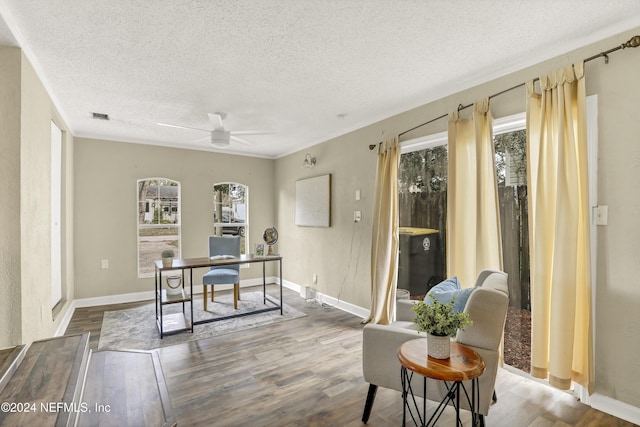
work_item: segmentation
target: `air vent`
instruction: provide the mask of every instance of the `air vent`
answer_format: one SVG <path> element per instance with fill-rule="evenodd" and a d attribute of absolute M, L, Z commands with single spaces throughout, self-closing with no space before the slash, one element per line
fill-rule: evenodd
<path fill-rule="evenodd" d="M 108 114 L 100 113 L 93 112 L 92 114 L 94 119 L 101 120 L 109 120 L 109 118 Z"/>

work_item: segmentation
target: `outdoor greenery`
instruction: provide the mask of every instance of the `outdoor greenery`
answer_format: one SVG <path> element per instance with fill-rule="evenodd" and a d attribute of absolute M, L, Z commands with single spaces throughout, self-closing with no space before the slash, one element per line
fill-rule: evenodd
<path fill-rule="evenodd" d="M 446 191 L 447 181 L 448 154 L 446 145 L 434 147 L 402 154 L 399 169 L 399 193 L 425 193 Z M 501 134 L 494 136 L 495 158 L 498 186 L 511 185 L 526 185 L 526 134 L 525 129 Z M 507 174 L 512 174 L 511 183 L 507 183 Z"/>
<path fill-rule="evenodd" d="M 155 226 L 156 227 L 140 228 L 139 235 L 140 237 L 159 236 L 177 236 L 179 233 L 179 228 L 172 226 L 167 227 L 163 227 Z M 176 244 L 177 246 L 177 241 Z"/>
<path fill-rule="evenodd" d="M 447 177 L 447 145 L 443 145 L 432 148 L 406 153 L 401 156 L 400 165 L 398 170 L 399 174 L 399 193 L 417 193 L 446 191 Z"/>
<path fill-rule="evenodd" d="M 423 300 L 416 303 L 412 308 L 416 314 L 414 321 L 418 326 L 419 331 L 438 336 L 455 336 L 458 329 L 464 330 L 465 327 L 473 324 L 467 312 L 455 312 L 453 308 L 455 297 L 449 303 L 443 304 L 434 299 L 427 304 Z"/>
<path fill-rule="evenodd" d="M 497 182 L 498 186 L 521 184 L 519 185 L 526 185 L 526 130 L 517 131 L 509 132 L 494 136 L 495 155 L 495 159 L 497 175 Z M 510 183 L 506 182 L 507 178 L 507 171 L 516 177 L 511 179 Z"/>

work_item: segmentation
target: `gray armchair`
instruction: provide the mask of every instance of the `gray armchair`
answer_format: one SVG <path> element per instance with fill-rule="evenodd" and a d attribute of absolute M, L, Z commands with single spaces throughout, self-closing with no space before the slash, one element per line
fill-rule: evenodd
<path fill-rule="evenodd" d="M 455 340 L 475 350 L 483 359 L 486 365 L 485 372 L 479 377 L 480 401 L 478 412 L 482 416 L 488 415 L 491 399 L 494 395 L 494 389 L 499 361 L 499 349 L 503 334 L 508 304 L 508 296 L 507 273 L 494 270 L 483 270 L 478 276 L 475 287 L 468 299 L 464 310 L 469 313 L 473 325 L 466 327 L 464 331 L 459 331 Z M 367 324 L 363 330 L 363 371 L 365 380 L 370 384 L 362 419 L 364 423 L 368 422 L 378 386 L 401 391 L 400 366 L 397 355 L 397 351 L 401 344 L 412 339 L 427 337 L 424 333 L 418 333 L 417 326 L 413 321 L 415 317 L 412 307 L 415 301 L 411 300 L 398 300 L 396 306 L 396 321 L 389 325 Z M 447 391 L 443 383 L 439 381 L 427 379 L 427 399 L 440 402 Z M 416 375 L 413 380 L 412 387 L 416 395 L 422 397 L 422 377 Z M 465 398 L 461 400 L 461 408 L 469 409 Z M 470 384 L 464 386 L 470 390 Z"/>

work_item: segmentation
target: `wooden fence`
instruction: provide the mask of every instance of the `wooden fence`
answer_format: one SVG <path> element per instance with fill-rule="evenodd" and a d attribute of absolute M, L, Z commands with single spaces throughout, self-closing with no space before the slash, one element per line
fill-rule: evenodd
<path fill-rule="evenodd" d="M 527 190 L 526 186 L 498 187 L 503 249 L 503 258 L 504 270 L 509 276 L 508 282 L 509 286 L 510 306 L 530 310 L 529 267 L 529 246 Z M 437 229 L 439 233 L 438 245 L 435 249 L 435 268 L 434 275 L 441 278 L 446 277 L 446 206 L 447 200 L 446 191 L 440 192 L 410 193 L 399 193 L 399 202 L 400 226 Z"/>

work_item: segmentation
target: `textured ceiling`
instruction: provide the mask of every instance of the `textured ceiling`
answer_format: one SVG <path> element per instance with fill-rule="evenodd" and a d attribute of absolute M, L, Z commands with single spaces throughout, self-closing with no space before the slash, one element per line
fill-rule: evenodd
<path fill-rule="evenodd" d="M 19 45 L 34 65 L 75 136 L 212 150 L 206 132 L 157 126 L 157 122 L 212 129 L 206 113 L 227 112 L 226 130 L 271 129 L 274 134 L 243 136 L 251 145 L 232 143 L 229 152 L 276 158 L 411 108 L 640 25 L 640 0 L 491 0 L 279 0 L 107 0 L 0 0 L 0 44 Z M 93 120 L 91 112 L 108 113 L 110 121 Z"/>

